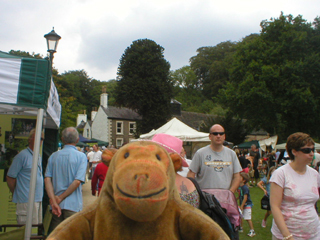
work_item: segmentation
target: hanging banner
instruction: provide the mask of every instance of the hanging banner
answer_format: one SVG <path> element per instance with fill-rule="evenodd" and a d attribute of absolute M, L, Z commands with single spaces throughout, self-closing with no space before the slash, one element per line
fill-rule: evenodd
<path fill-rule="evenodd" d="M 56 88 L 52 80 L 51 79 L 51 84 L 49 96 L 48 101 L 47 112 L 51 117 L 54 122 L 55 122 L 56 126 L 60 126 L 61 112 L 61 105 L 59 101 L 59 96 Z"/>

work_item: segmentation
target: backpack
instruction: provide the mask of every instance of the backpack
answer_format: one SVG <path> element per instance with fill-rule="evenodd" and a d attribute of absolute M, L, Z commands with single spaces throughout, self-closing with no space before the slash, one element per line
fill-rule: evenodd
<path fill-rule="evenodd" d="M 232 240 L 236 239 L 235 238 L 235 234 L 233 226 L 228 217 L 226 214 L 226 210 L 222 208 L 219 202 L 215 197 L 213 194 L 208 193 L 201 190 L 199 185 L 198 184 L 195 179 L 191 178 L 187 178 L 192 181 L 195 186 L 200 197 L 200 210 L 204 212 L 206 214 L 218 224 L 225 232 L 229 237 Z"/>

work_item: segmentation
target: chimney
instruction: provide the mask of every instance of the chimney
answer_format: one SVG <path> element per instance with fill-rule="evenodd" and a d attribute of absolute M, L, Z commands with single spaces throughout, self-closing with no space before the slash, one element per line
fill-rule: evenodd
<path fill-rule="evenodd" d="M 77 119 L 77 126 L 80 126 L 78 125 L 82 122 L 80 121 L 87 122 L 87 117 L 86 112 L 84 109 L 84 114 L 78 114 Z"/>
<path fill-rule="evenodd" d="M 97 111 L 96 107 L 93 107 L 91 113 L 91 121 L 93 121 L 97 113 Z"/>
<path fill-rule="evenodd" d="M 108 94 L 106 93 L 102 93 L 100 96 L 100 105 L 104 107 L 105 108 L 109 107 L 108 106 Z"/>
<path fill-rule="evenodd" d="M 102 86 L 102 94 L 100 96 L 100 105 L 104 107 L 105 108 L 109 107 L 108 106 L 108 95 L 106 91 L 106 86 L 104 86 L 106 85 Z"/>

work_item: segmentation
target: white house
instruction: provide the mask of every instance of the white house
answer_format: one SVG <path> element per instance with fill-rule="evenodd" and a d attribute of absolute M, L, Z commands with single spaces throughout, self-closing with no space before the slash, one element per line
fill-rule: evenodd
<path fill-rule="evenodd" d="M 108 142 L 110 147 L 111 144 L 116 147 L 120 147 L 124 144 L 130 142 L 131 139 L 134 139 L 134 134 L 136 127 L 136 121 L 142 118 L 135 112 L 127 108 L 120 108 L 112 106 L 108 106 L 108 94 L 103 92 L 100 96 L 100 105 L 97 111 L 92 117 L 92 121 L 88 121 L 85 125 L 83 131 L 83 136 L 89 139 L 93 138 L 101 141 Z"/>

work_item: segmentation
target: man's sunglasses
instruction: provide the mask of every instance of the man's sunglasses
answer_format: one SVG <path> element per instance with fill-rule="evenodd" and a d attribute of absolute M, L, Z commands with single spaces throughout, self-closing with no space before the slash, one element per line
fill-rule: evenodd
<path fill-rule="evenodd" d="M 311 153 L 312 152 L 310 151 L 315 152 L 315 148 L 314 147 L 312 148 L 301 148 L 297 151 L 301 151 L 303 153 L 307 154 Z"/>
<path fill-rule="evenodd" d="M 225 132 L 211 132 L 210 134 L 214 135 L 215 136 L 220 135 L 221 136 L 225 134 Z"/>

